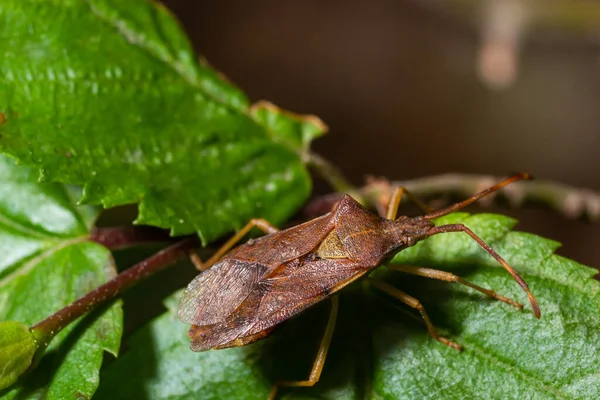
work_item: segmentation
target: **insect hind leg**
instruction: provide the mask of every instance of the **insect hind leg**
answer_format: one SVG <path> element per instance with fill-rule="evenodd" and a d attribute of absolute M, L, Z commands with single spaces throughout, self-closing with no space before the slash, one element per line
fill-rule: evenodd
<path fill-rule="evenodd" d="M 278 232 L 279 230 L 264 219 L 252 219 L 211 256 L 206 262 L 203 262 L 193 249 L 190 250 L 189 255 L 192 262 L 199 271 L 203 271 L 211 267 L 215 263 L 249 232 L 250 232 L 252 228 L 257 227 L 267 234 Z"/>
<path fill-rule="evenodd" d="M 402 265 L 388 265 L 387 267 L 392 270 L 399 271 L 418 276 L 450 282 L 455 282 L 469 287 L 497 300 L 504 302 L 521 310 L 523 309 L 523 305 L 509 298 L 500 295 L 494 291 L 474 284 L 456 275 L 449 272 L 427 268 Z"/>
<path fill-rule="evenodd" d="M 279 381 L 275 383 L 271 392 L 267 400 L 275 400 L 279 387 L 311 387 L 319 381 L 331 342 L 336 323 L 339 306 L 339 301 L 338 296 L 332 296 L 331 299 L 332 302 L 331 309 L 326 328 L 308 379 L 307 380 L 293 381 Z"/>
<path fill-rule="evenodd" d="M 436 329 L 429 319 L 429 317 L 421 303 L 415 298 L 399 290 L 384 282 L 371 278 L 367 278 L 368 283 L 382 291 L 398 299 L 412 308 L 417 310 L 421 315 L 427 327 L 429 334 L 435 339 L 459 351 L 462 349 L 460 345 L 446 338 L 439 335 Z"/>

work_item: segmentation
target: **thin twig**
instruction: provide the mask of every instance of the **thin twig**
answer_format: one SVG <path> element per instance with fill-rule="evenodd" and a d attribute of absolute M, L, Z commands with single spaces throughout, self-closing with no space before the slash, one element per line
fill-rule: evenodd
<path fill-rule="evenodd" d="M 313 152 L 307 152 L 305 161 L 308 166 L 313 168 L 326 182 L 328 182 L 335 191 L 343 193 L 351 193 L 360 196 L 353 185 L 349 183 L 340 170 L 324 158 Z M 357 198 L 356 200 L 361 200 Z"/>
<path fill-rule="evenodd" d="M 177 240 L 181 240 L 181 238 L 177 239 L 170 236 L 167 230 L 146 226 L 140 226 L 138 227 L 94 227 L 89 237 L 89 239 L 106 247 L 111 250 L 116 250 L 136 246 L 141 244 L 156 243 L 168 243 Z"/>
<path fill-rule="evenodd" d="M 591 220 L 596 221 L 600 219 L 600 193 L 588 189 L 580 188 L 556 182 L 535 180 L 528 182 L 519 182 L 503 189 L 499 194 L 506 198 L 513 207 L 520 207 L 529 202 L 537 202 L 545 204 L 559 211 L 569 218 L 577 218 L 586 216 Z M 399 185 L 405 187 L 416 195 L 423 197 L 437 196 L 443 194 L 453 194 L 463 197 L 467 197 L 497 182 L 503 178 L 488 175 L 444 174 L 411 180 L 391 182 L 391 185 Z"/>
<path fill-rule="evenodd" d="M 194 242 L 188 239 L 173 245 L 138 263 L 82 297 L 33 326 L 30 329 L 38 341 L 40 349 L 44 349 L 58 332 L 83 315 L 113 299 L 135 284 L 148 277 L 187 257 L 189 248 Z"/>
<path fill-rule="evenodd" d="M 513 207 L 519 207 L 531 202 L 544 204 L 560 212 L 569 218 L 575 218 L 586 217 L 593 221 L 600 221 L 600 193 L 592 190 L 580 188 L 555 182 L 534 180 L 529 182 L 519 182 L 509 186 L 500 191 L 498 195 L 506 199 Z M 404 187 L 420 198 L 428 198 L 440 196 L 454 195 L 463 198 L 469 197 L 478 192 L 496 183 L 503 178 L 495 176 L 451 173 L 401 181 L 389 181 L 385 179 L 370 179 L 366 185 L 356 191 L 366 203 L 372 206 L 378 203 L 384 203 L 391 195 L 393 188 L 399 186 Z M 328 212 L 336 201 L 340 200 L 344 193 L 335 193 L 319 197 L 311 202 L 305 209 L 307 216 L 312 217 Z M 497 196 L 493 196 L 479 204 L 490 205 Z"/>

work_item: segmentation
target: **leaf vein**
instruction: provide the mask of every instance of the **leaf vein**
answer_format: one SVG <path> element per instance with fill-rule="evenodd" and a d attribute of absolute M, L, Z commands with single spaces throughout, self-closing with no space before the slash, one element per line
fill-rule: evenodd
<path fill-rule="evenodd" d="M 87 235 L 83 236 L 77 237 L 68 240 L 60 241 L 57 245 L 36 254 L 21 266 L 14 271 L 0 279 L 0 287 L 3 287 L 18 276 L 26 274 L 38 264 L 46 258 L 51 256 L 58 251 L 75 244 L 83 242 L 89 239 Z"/>
<path fill-rule="evenodd" d="M 462 339 L 463 342 L 468 345 L 469 351 L 472 351 L 476 355 L 489 361 L 493 364 L 505 370 L 513 373 L 518 377 L 522 378 L 526 382 L 532 386 L 534 386 L 546 393 L 554 395 L 561 399 L 571 399 L 566 393 L 559 389 L 551 386 L 546 382 L 532 375 L 515 365 L 512 365 L 504 361 L 488 350 L 480 346 L 475 342 Z"/>
<path fill-rule="evenodd" d="M 163 57 L 146 44 L 144 37 L 133 30 L 128 28 L 123 21 L 113 21 L 102 13 L 101 11 L 92 5 L 90 1 L 86 1 L 93 15 L 114 28 L 127 42 L 145 52 L 153 58 L 162 62 L 176 72 L 180 76 L 191 86 L 199 90 L 208 98 L 226 108 L 232 112 L 239 113 L 239 111 L 226 103 L 215 97 L 199 84 L 198 79 L 186 73 L 183 65 L 175 59 L 168 59 Z"/>
<path fill-rule="evenodd" d="M 25 236 L 41 239 L 57 238 L 58 236 L 53 235 L 48 232 L 44 233 L 40 231 L 31 228 L 23 224 L 17 222 L 1 212 L 0 213 L 0 223 L 17 231 Z"/>

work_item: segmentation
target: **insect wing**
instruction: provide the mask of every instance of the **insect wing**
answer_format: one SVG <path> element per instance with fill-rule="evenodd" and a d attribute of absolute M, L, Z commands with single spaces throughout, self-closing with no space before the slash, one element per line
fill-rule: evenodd
<path fill-rule="evenodd" d="M 247 344 L 266 336 L 275 326 L 324 299 L 369 271 L 351 260 L 315 260 L 304 262 L 296 259 L 283 265 L 268 277 L 255 283 L 245 299 L 225 320 L 217 324 L 199 327 L 194 325 L 190 330 L 191 348 L 195 351 L 202 351 L 214 348 L 224 348 Z"/>
<path fill-rule="evenodd" d="M 180 303 L 178 314 L 180 320 L 188 324 L 200 326 L 214 324 L 224 321 L 248 296 L 254 284 L 265 274 L 267 267 L 259 264 L 226 258 L 216 264 L 211 268 L 198 275 L 187 287 Z"/>
<path fill-rule="evenodd" d="M 261 299 L 259 308 L 245 301 L 235 312 L 248 315 L 250 312 L 244 312 L 244 308 L 253 308 L 254 319 L 250 328 L 245 331 L 245 336 L 253 335 L 272 327 L 326 298 L 365 274 L 369 270 L 350 260 L 315 260 L 305 263 L 297 268 L 293 268 L 294 262 L 289 263 L 292 268 L 281 268 L 277 273 L 260 282 L 261 286 L 268 287 Z"/>
<path fill-rule="evenodd" d="M 287 262 L 300 257 L 308 253 L 317 247 L 320 243 L 334 227 L 334 223 L 333 212 L 307 222 L 279 232 L 255 239 L 230 251 L 226 257 L 234 259 L 257 263 L 269 267 L 269 272 Z"/>
<path fill-rule="evenodd" d="M 201 273 L 190 283 L 185 291 L 179 307 L 179 316 L 180 320 L 191 325 L 203 326 L 222 322 L 246 299 L 256 283 L 271 272 L 275 270 L 287 261 L 296 259 L 314 249 L 333 227 L 333 219 L 331 213 L 298 226 L 260 238 L 252 240 L 232 250 L 220 261 L 208 270 Z"/>

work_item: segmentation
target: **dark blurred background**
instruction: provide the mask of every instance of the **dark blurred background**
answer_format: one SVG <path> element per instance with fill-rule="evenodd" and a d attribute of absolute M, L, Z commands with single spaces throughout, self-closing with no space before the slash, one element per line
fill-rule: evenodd
<path fill-rule="evenodd" d="M 168 0 L 164 3 L 179 17 L 199 53 L 245 91 L 252 100 L 266 99 L 293 112 L 318 114 L 330 127 L 329 135 L 314 142 L 314 150 L 339 166 L 355 184 L 362 184 L 367 173 L 394 179 L 408 179 L 449 172 L 476 173 L 503 175 L 516 171 L 527 171 L 544 180 L 552 180 L 600 191 L 600 22 L 600 2 L 570 0 L 538 2 L 523 0 L 452 1 L 400 0 L 309 0 L 295 1 L 255 0 Z M 592 266 L 600 267 L 600 224 L 582 220 L 571 220 L 547 208 L 528 208 L 524 210 L 499 210 L 522 220 L 518 228 L 561 241 L 565 246 L 558 252 Z"/>

